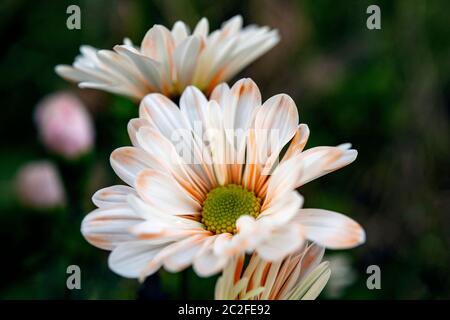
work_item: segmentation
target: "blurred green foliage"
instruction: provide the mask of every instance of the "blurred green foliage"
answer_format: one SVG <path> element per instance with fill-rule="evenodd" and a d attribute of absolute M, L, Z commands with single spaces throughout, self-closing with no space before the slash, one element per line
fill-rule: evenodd
<path fill-rule="evenodd" d="M 117 147 L 130 144 L 126 130 L 128 120 L 137 116 L 137 105 L 124 98 L 89 90 L 80 90 L 57 77 L 53 69 L 56 64 L 72 62 L 82 43 L 101 48 L 111 48 L 126 36 L 138 43 L 153 24 L 160 23 L 171 26 L 176 20 L 184 20 L 192 27 L 201 16 L 209 17 L 212 30 L 234 14 L 243 14 L 245 23 L 266 24 L 279 30 L 282 40 L 277 47 L 241 73 L 257 81 L 265 99 L 276 93 L 285 92 L 292 96 L 299 106 L 301 121 L 309 124 L 311 135 L 308 146 L 329 145 L 351 142 L 359 152 L 358 160 L 351 166 L 302 187 L 307 207 L 317 207 L 344 212 L 362 224 L 367 232 L 367 244 L 346 253 L 356 274 L 353 284 L 342 290 L 339 297 L 349 299 L 393 299 L 450 298 L 450 279 L 448 274 L 450 262 L 450 183 L 449 179 L 450 31 L 448 20 L 449 3 L 445 0 L 417 1 L 312 0 L 192 1 L 145 0 L 49 1 L 3 0 L 0 5 L 0 31 L 3 47 L 0 53 L 0 88 L 3 92 L 2 115 L 0 119 L 0 235 L 3 248 L 0 281 L 0 298 L 77 299 L 125 299 L 138 297 L 213 298 L 214 279 L 198 279 L 191 270 L 174 275 L 163 271 L 153 280 L 158 294 L 142 292 L 154 284 L 140 285 L 136 280 L 122 279 L 107 268 L 107 253 L 88 245 L 79 232 L 81 220 L 93 207 L 89 197 L 99 188 L 120 182 L 109 167 L 109 154 Z M 78 162 L 68 162 L 48 153 L 37 138 L 33 115 L 36 104 L 44 96 L 55 90 L 74 90 L 88 106 L 96 122 L 96 150 Z M 20 205 L 14 194 L 14 177 L 19 167 L 29 161 L 44 158 L 52 159 L 58 164 L 69 194 L 67 207 L 47 212 L 31 210 Z M 382 30 L 369 31 L 366 27 L 366 7 L 371 4 L 379 4 L 382 14 Z M 82 290 L 66 290 L 66 267 L 71 264 L 80 265 L 82 272 Z M 66 6 L 77 3 L 82 11 L 82 29 L 71 31 L 66 28 Z M 366 287 L 366 267 L 372 264 L 380 265 L 382 273 L 382 289 L 370 291 Z"/>

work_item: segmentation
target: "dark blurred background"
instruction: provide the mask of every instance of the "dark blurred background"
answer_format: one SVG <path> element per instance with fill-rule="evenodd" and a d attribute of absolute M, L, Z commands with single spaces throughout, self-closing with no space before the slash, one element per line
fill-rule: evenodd
<path fill-rule="evenodd" d="M 107 268 L 107 253 L 89 245 L 80 234 L 80 221 L 93 207 L 89 197 L 98 189 L 119 182 L 109 165 L 109 154 L 117 147 L 130 144 L 126 131 L 127 121 L 139 114 L 136 104 L 125 98 L 92 90 L 81 90 L 61 79 L 54 72 L 54 65 L 62 63 L 71 64 L 81 44 L 110 49 L 127 37 L 139 44 L 146 31 L 156 22 L 171 27 L 176 20 L 183 20 L 192 28 L 203 15 L 209 19 L 212 31 L 234 14 L 243 14 L 245 24 L 268 25 L 279 30 L 282 42 L 240 74 L 254 78 L 261 89 L 264 99 L 281 92 L 291 95 L 298 105 L 301 121 L 309 124 L 311 135 L 307 147 L 351 142 L 359 152 L 358 159 L 350 166 L 306 185 L 300 190 L 306 200 L 305 206 L 323 208 L 345 213 L 361 223 L 367 232 L 367 243 L 355 249 L 344 251 L 328 251 L 328 258 L 339 263 L 337 276 L 320 298 L 367 299 L 399 299 L 450 298 L 450 188 L 449 167 L 450 45 L 449 4 L 447 0 L 403 1 L 264 0 L 190 1 L 147 0 L 133 1 L 44 1 L 2 0 L 0 6 L 0 31 L 2 43 L 0 54 L 0 88 L 2 95 L 0 126 L 0 236 L 2 245 L 0 283 L 0 298 L 76 299 L 156 297 L 178 298 L 187 293 L 190 298 L 212 298 L 215 278 L 198 279 L 191 270 L 182 275 L 161 271 L 151 284 L 142 289 L 137 281 L 118 277 Z M 39 141 L 33 116 L 35 107 L 42 97 L 58 90 L 71 90 L 81 98 L 94 118 L 96 130 L 95 149 L 77 161 L 64 160 L 48 152 Z M 67 195 L 67 205 L 51 210 L 32 210 L 21 204 L 16 197 L 14 182 L 18 169 L 30 160 L 49 159 L 57 165 L 62 176 Z M 66 290 L 66 267 L 73 264 L 81 266 L 82 290 Z M 373 3 L 381 7 L 381 30 L 368 30 L 366 8 Z M 81 30 L 68 30 L 66 9 L 72 3 L 81 7 Z M 381 268 L 381 290 L 368 290 L 366 268 L 374 263 Z"/>

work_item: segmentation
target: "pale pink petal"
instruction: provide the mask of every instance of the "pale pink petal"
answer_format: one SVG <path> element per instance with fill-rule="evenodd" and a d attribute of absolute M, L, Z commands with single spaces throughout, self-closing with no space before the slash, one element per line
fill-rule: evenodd
<path fill-rule="evenodd" d="M 155 91 L 162 91 L 161 74 L 161 64 L 157 61 L 146 56 L 140 53 L 132 47 L 125 45 L 115 45 L 114 50 L 123 56 L 127 57 L 134 65 L 137 71 L 141 76 L 141 77 L 147 81 L 147 88 L 146 92 Z"/>
<path fill-rule="evenodd" d="M 209 23 L 207 19 L 206 18 L 202 18 L 197 24 L 195 28 L 194 27 L 193 35 L 199 36 L 205 38 L 206 38 L 209 32 Z"/>
<path fill-rule="evenodd" d="M 264 203 L 262 208 L 263 210 L 279 199 L 292 190 L 296 189 L 298 183 L 301 179 L 303 172 L 303 167 L 302 162 L 295 158 L 291 158 L 291 159 L 284 161 L 278 165 L 275 169 L 268 182 L 268 186 Z"/>
<path fill-rule="evenodd" d="M 139 172 L 144 169 L 152 167 L 153 160 L 146 152 L 140 149 L 133 147 L 123 147 L 115 150 L 111 155 L 110 159 L 111 165 L 117 175 L 125 182 L 130 186 L 134 186 L 136 177 Z"/>
<path fill-rule="evenodd" d="M 260 195 L 261 190 L 265 179 L 260 179 L 261 173 L 261 165 L 259 160 L 258 151 L 256 140 L 256 135 L 254 129 L 249 129 L 247 138 L 246 155 L 246 160 L 244 168 L 243 178 L 242 182 L 243 186 L 250 190 L 254 190 L 256 194 Z"/>
<path fill-rule="evenodd" d="M 187 217 L 167 214 L 167 212 L 159 210 L 157 207 L 151 205 L 144 201 L 139 197 L 130 195 L 127 200 L 128 203 L 135 213 L 145 219 L 145 222 L 135 226 L 129 230 L 130 232 L 135 234 L 144 239 L 150 238 L 152 234 L 164 231 L 164 236 L 190 235 L 190 231 L 198 233 L 209 232 L 204 229 L 201 223 L 189 216 Z M 189 231 L 185 233 L 183 232 L 177 232 L 180 230 Z"/>
<path fill-rule="evenodd" d="M 136 135 L 140 128 L 150 126 L 150 124 L 147 119 L 139 118 L 134 118 L 136 119 L 131 119 L 128 124 L 127 127 L 128 134 L 132 143 L 134 147 L 140 147 L 139 143 L 138 143 Z"/>
<path fill-rule="evenodd" d="M 270 261 L 277 261 L 282 259 L 296 250 L 304 243 L 304 234 L 303 230 L 301 226 L 297 224 L 290 224 L 280 228 L 278 228 L 271 233 L 271 236 L 257 246 L 256 251 L 261 257 L 263 260 Z"/>
<path fill-rule="evenodd" d="M 352 162 L 356 157 L 357 151 L 344 149 L 350 146 L 339 146 L 337 147 L 320 147 L 309 149 L 303 152 L 298 152 L 287 159 L 282 161 L 275 169 L 269 181 L 265 202 L 265 206 L 275 199 L 281 196 L 286 192 L 299 187 L 312 180 L 328 173 L 336 170 Z"/>
<path fill-rule="evenodd" d="M 161 252 L 160 256 L 163 256 L 164 266 L 168 271 L 173 272 L 179 272 L 191 265 L 193 261 L 195 256 L 199 251 L 202 247 L 206 240 L 209 236 L 205 234 L 196 234 L 196 235 L 189 237 L 170 246 Z"/>
<path fill-rule="evenodd" d="M 299 118 L 297 108 L 294 101 L 287 94 L 279 94 L 268 99 L 257 112 L 254 125 L 257 150 L 258 162 L 267 166 L 267 170 L 270 170 L 273 164 L 276 160 L 281 149 L 292 139 L 296 132 Z"/>
<path fill-rule="evenodd" d="M 342 145 L 344 146 L 332 147 L 315 147 L 302 152 L 300 155 L 296 156 L 297 160 L 302 163 L 302 178 L 297 182 L 297 187 L 305 184 L 310 181 L 341 168 L 349 164 L 355 160 L 357 156 L 357 151 L 353 149 L 347 150 L 351 145 Z"/>
<path fill-rule="evenodd" d="M 143 54 L 157 61 L 161 61 L 170 57 L 174 47 L 173 39 L 171 34 L 169 30 L 165 27 L 161 25 L 154 25 L 146 34 L 143 39 L 140 47 Z"/>
<path fill-rule="evenodd" d="M 255 28 L 254 26 L 248 26 L 242 30 L 238 37 L 238 40 L 232 54 L 228 56 L 227 63 L 218 80 L 218 82 L 226 81 L 228 79 L 232 77 L 245 67 L 268 51 L 272 48 L 279 42 L 280 38 L 277 30 L 271 30 L 266 27 Z"/>
<path fill-rule="evenodd" d="M 211 100 L 208 104 L 206 123 L 205 137 L 208 144 L 209 150 L 210 152 L 216 179 L 219 185 L 224 185 L 230 182 L 228 179 L 228 173 L 227 168 L 229 164 L 227 161 L 227 143 L 223 126 L 223 117 L 221 108 L 215 100 Z"/>
<path fill-rule="evenodd" d="M 240 216 L 236 222 L 236 226 L 238 233 L 231 237 L 229 241 L 224 241 L 227 239 L 217 239 L 215 246 L 215 252 L 217 255 L 224 254 L 231 256 L 235 255 L 238 253 L 245 252 L 250 253 L 265 239 L 269 238 L 271 234 L 272 228 L 269 223 L 265 224 L 249 215 Z"/>
<path fill-rule="evenodd" d="M 161 94 L 148 94 L 142 101 L 139 108 L 140 117 L 146 119 L 156 128 L 170 141 L 175 142 L 174 138 L 177 133 L 183 133 L 183 131 L 189 132 L 191 129 L 186 117 L 182 114 L 178 107 L 168 98 Z"/>
<path fill-rule="evenodd" d="M 117 205 L 104 208 L 96 209 L 84 218 L 81 225 L 81 231 L 86 240 L 93 245 L 102 249 L 111 250 L 121 243 L 135 239 L 137 238 L 128 231 L 131 227 L 145 221 L 139 216 L 127 205 Z"/>
<path fill-rule="evenodd" d="M 223 37 L 227 37 L 232 36 L 236 34 L 241 30 L 243 22 L 242 16 L 240 15 L 236 15 L 222 24 L 221 32 L 221 36 Z"/>
<path fill-rule="evenodd" d="M 170 31 L 166 27 L 159 25 L 155 25 L 145 35 L 141 44 L 141 52 L 148 57 L 161 63 L 161 67 L 160 71 L 161 77 L 161 87 L 163 93 L 166 94 L 170 93 L 172 89 L 172 80 L 174 69 L 173 53 L 175 46 L 174 40 Z"/>
<path fill-rule="evenodd" d="M 172 174 L 184 189 L 193 195 L 197 200 L 202 200 L 211 186 L 208 179 L 201 170 L 201 175 L 197 174 L 178 154 L 174 145 L 157 130 L 149 127 L 142 127 L 137 134 L 136 139 L 138 143 L 154 160 L 153 167 L 160 171 Z"/>
<path fill-rule="evenodd" d="M 218 102 L 223 108 L 231 108 L 232 100 L 231 90 L 227 83 L 222 83 L 218 85 L 214 88 L 214 89 L 210 95 L 210 100 L 214 100 Z"/>
<path fill-rule="evenodd" d="M 157 271 L 162 264 L 152 264 L 155 257 L 165 246 L 163 245 L 154 245 L 141 240 L 141 241 L 128 242 L 119 246 L 112 251 L 109 257 L 108 262 L 110 269 L 121 276 L 128 278 L 142 278 L 143 276 L 147 276 Z M 153 265 L 151 269 L 148 268 L 149 265 Z M 143 275 L 144 269 L 145 271 L 145 275 Z"/>
<path fill-rule="evenodd" d="M 159 94 L 150 94 L 145 97 L 140 106 L 140 117 L 147 119 L 151 123 L 153 127 L 160 131 L 168 140 L 172 142 L 180 156 L 182 157 L 185 163 L 190 164 L 192 169 L 200 176 L 211 186 L 216 184 L 215 178 L 210 165 L 211 161 L 207 157 L 209 152 L 205 152 L 205 147 L 199 136 L 193 135 L 192 129 L 188 119 L 184 113 L 169 99 Z M 186 95 L 189 91 L 185 90 Z"/>
<path fill-rule="evenodd" d="M 226 66 L 226 64 L 235 47 L 237 41 L 237 37 L 229 37 L 223 38 L 220 32 L 216 31 L 208 37 L 205 48 L 201 52 L 198 63 L 198 67 L 195 74 L 193 83 L 198 87 L 207 92 L 211 92 L 217 84 L 221 82 L 221 74 Z"/>
<path fill-rule="evenodd" d="M 88 74 L 80 70 L 68 65 L 57 65 L 55 68 L 55 72 L 60 76 L 65 79 L 69 81 L 77 82 L 86 81 L 95 81 L 96 77 Z"/>
<path fill-rule="evenodd" d="M 193 36 L 187 38 L 181 43 L 177 46 L 174 52 L 174 61 L 176 70 L 177 82 L 178 89 L 180 92 L 187 86 L 191 84 L 193 79 L 200 51 L 200 38 Z"/>
<path fill-rule="evenodd" d="M 232 167 L 233 182 L 240 183 L 242 172 L 242 166 L 245 162 L 245 154 L 248 130 L 252 126 L 256 111 L 261 107 L 261 94 L 258 87 L 250 78 L 242 79 L 235 83 L 229 92 L 227 88 L 219 89 L 213 93 L 217 100 L 221 100 L 224 107 L 224 126 L 226 133 L 227 140 L 231 149 L 228 153 L 228 163 L 232 163 L 237 164 Z"/>
<path fill-rule="evenodd" d="M 203 135 L 207 118 L 208 105 L 208 101 L 203 93 L 197 88 L 193 86 L 188 86 L 184 91 L 180 99 L 180 110 L 186 117 L 189 121 L 191 126 L 196 134 L 200 137 Z"/>
<path fill-rule="evenodd" d="M 93 196 L 92 199 L 93 203 L 98 207 L 105 207 L 112 206 L 120 204 L 126 204 L 128 195 L 132 194 L 133 195 L 137 195 L 135 189 L 128 186 L 120 185 L 115 185 L 98 190 Z"/>
<path fill-rule="evenodd" d="M 288 149 L 287 149 L 282 161 L 286 161 L 287 160 L 293 156 L 298 154 L 303 151 L 309 137 L 310 133 L 308 126 L 305 124 L 300 124 L 297 129 L 296 133 L 294 137 L 289 145 Z"/>
<path fill-rule="evenodd" d="M 150 205 L 155 207 L 159 210 L 171 215 L 200 215 L 201 207 L 200 203 L 189 194 L 177 183 L 173 177 L 151 169 L 147 169 L 142 171 L 141 171 L 136 180 L 136 189 L 141 198 Z"/>
<path fill-rule="evenodd" d="M 289 192 L 285 192 L 282 197 L 279 198 L 264 209 L 263 209 L 257 219 L 265 223 L 269 223 L 273 226 L 282 226 L 288 223 L 297 213 L 298 209 L 302 207 L 304 200 L 302 196 L 296 191 L 289 190 Z"/>
<path fill-rule="evenodd" d="M 334 249 L 343 249 L 355 247 L 365 242 L 365 232 L 359 224 L 350 218 L 342 214 L 326 210 L 318 209 L 301 209 L 294 220 L 302 225 L 305 233 L 305 237 L 327 248 Z"/>
<path fill-rule="evenodd" d="M 184 40 L 188 37 L 189 33 L 189 29 L 184 22 L 180 21 L 177 21 L 173 26 L 172 30 L 171 31 L 176 47 L 177 46 Z"/>
<path fill-rule="evenodd" d="M 238 81 L 232 86 L 231 91 L 232 98 L 234 103 L 228 106 L 224 106 L 226 113 L 226 117 L 224 120 L 226 128 L 240 129 L 247 130 L 252 125 L 255 113 L 261 105 L 262 102 L 260 90 L 254 81 L 249 78 L 245 78 Z"/>
<path fill-rule="evenodd" d="M 218 256 L 232 256 L 236 254 L 245 250 L 245 248 L 240 247 L 236 240 L 239 240 L 238 234 L 233 235 L 229 233 L 222 233 L 218 234 L 214 242 L 213 249 L 214 254 Z M 238 221 L 237 224 L 237 228 L 239 228 Z M 240 219 L 244 219 L 241 216 Z"/>
<path fill-rule="evenodd" d="M 305 254 L 302 256 L 301 261 L 301 265 L 302 265 L 300 278 L 304 278 L 305 277 L 320 264 L 323 258 L 325 250 L 325 248 L 315 243 L 314 243 L 310 245 L 309 245 L 308 249 L 307 249 Z"/>
<path fill-rule="evenodd" d="M 125 57 L 113 51 L 109 50 L 98 50 L 97 53 L 97 57 L 100 63 L 101 63 L 107 68 L 108 72 L 113 74 L 120 82 L 125 83 L 129 83 L 131 87 L 140 92 L 144 94 L 146 87 L 145 83 L 139 75 L 139 71 L 136 69 L 131 67 L 130 61 Z"/>
<path fill-rule="evenodd" d="M 194 258 L 193 266 L 194 270 L 199 276 L 206 277 L 216 274 L 222 270 L 226 264 L 228 260 L 226 256 L 222 255 L 215 255 L 213 248 L 214 243 L 218 237 L 217 236 L 213 236 L 207 238 L 204 242 L 202 247 L 196 254 Z"/>

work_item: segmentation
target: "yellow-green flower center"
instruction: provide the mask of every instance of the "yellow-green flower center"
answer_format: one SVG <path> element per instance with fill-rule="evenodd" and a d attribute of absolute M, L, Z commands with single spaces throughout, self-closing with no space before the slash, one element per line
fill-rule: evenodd
<path fill-rule="evenodd" d="M 236 234 L 236 222 L 241 215 L 250 215 L 256 218 L 259 215 L 261 206 L 259 198 L 255 196 L 254 192 L 245 189 L 238 185 L 232 184 L 228 184 L 230 185 L 217 187 L 209 192 L 203 204 L 202 215 L 202 222 L 206 227 L 206 229 L 216 234 L 229 232 L 228 233 Z"/>

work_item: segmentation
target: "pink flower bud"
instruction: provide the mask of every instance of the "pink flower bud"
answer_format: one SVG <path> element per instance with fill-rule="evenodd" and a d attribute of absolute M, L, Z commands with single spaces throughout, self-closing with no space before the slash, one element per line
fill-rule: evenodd
<path fill-rule="evenodd" d="M 48 149 L 69 159 L 75 158 L 90 150 L 93 144 L 94 136 L 94 128 L 89 114 L 80 100 L 73 94 L 63 92 L 50 95 L 42 100 L 37 107 L 36 114 L 36 120 L 40 136 L 44 144 Z"/>
<path fill-rule="evenodd" d="M 58 172 L 55 166 L 51 162 L 45 161 L 36 161 L 28 164 L 21 168 L 16 178 L 16 188 L 19 198 L 23 204 L 33 208 L 43 209 L 48 208 L 53 208 L 64 204 L 65 200 L 65 192 Z"/>

